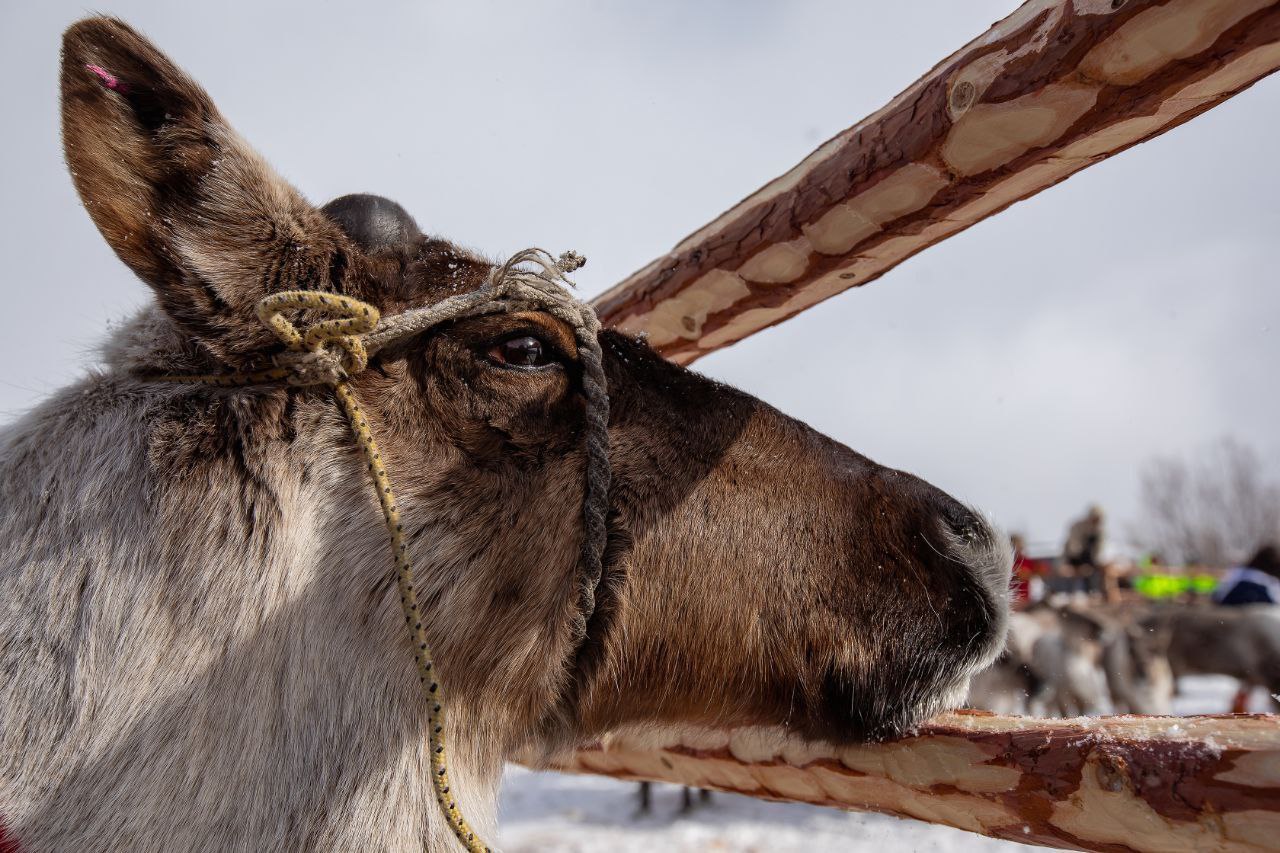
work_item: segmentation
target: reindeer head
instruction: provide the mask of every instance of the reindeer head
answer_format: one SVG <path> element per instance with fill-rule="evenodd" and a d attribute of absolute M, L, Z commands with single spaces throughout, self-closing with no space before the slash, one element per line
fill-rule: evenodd
<path fill-rule="evenodd" d="M 658 357 L 641 341 L 608 330 L 600 334 L 611 406 L 608 541 L 601 578 L 579 596 L 584 467 L 582 369 L 572 329 L 545 312 L 521 311 L 448 322 L 386 349 L 352 383 L 388 460 L 419 569 L 428 629 L 456 719 L 509 748 L 579 741 L 618 726 L 650 723 L 781 724 L 805 736 L 840 741 L 888 735 L 963 698 L 967 678 L 993 660 L 1004 640 L 1009 559 L 1002 538 L 965 506 L 915 476 L 885 468 L 758 401 Z M 154 291 L 158 306 L 112 345 L 116 369 L 133 373 L 230 371 L 264 364 L 280 347 L 254 317 L 254 305 L 268 293 L 304 287 L 347 294 L 394 315 L 481 286 L 494 264 L 441 239 L 424 235 L 409 214 L 388 199 L 354 195 L 314 208 L 237 137 L 202 90 L 138 34 L 117 20 L 93 19 L 73 26 L 66 34 L 62 75 L 66 158 L 85 206 L 111 247 Z M 236 455 L 244 481 L 288 480 L 310 495 L 305 513 L 285 501 L 236 521 L 245 543 L 263 537 L 262 526 L 312 525 L 335 560 L 323 569 L 331 607 L 390 685 L 413 681 L 375 506 L 357 454 L 323 390 L 274 388 L 249 390 L 166 389 L 169 416 L 149 434 L 149 459 L 167 486 L 164 498 L 202 516 L 223 512 L 215 477 L 192 474 Z"/>

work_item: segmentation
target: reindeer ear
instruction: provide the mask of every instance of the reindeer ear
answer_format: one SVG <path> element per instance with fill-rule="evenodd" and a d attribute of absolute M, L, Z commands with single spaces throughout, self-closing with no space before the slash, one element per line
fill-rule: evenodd
<path fill-rule="evenodd" d="M 207 93 L 144 38 L 118 19 L 92 18 L 74 24 L 64 35 L 61 77 L 63 137 L 66 158 L 81 199 L 103 236 L 121 259 L 155 290 L 160 304 L 173 320 L 217 357 L 233 363 L 262 345 L 267 338 L 254 317 L 255 302 L 271 291 L 301 287 L 341 289 L 354 250 L 339 228 L 277 175 L 225 122 Z"/>

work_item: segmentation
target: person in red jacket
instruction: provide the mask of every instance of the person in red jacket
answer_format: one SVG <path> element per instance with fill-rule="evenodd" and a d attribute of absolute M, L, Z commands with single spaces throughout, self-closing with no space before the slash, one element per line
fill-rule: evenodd
<path fill-rule="evenodd" d="M 1011 604 L 1016 609 L 1021 609 L 1042 595 L 1039 589 L 1033 589 L 1033 579 L 1040 578 L 1047 574 L 1048 566 L 1042 561 L 1029 558 L 1025 552 L 1025 541 L 1021 535 L 1015 534 L 1010 537 L 1014 557 L 1011 581 Z"/>

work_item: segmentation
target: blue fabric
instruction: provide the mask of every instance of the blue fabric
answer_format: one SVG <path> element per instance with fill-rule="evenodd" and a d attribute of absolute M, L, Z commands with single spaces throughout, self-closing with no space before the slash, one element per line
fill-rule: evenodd
<path fill-rule="evenodd" d="M 1251 568 L 1239 567 L 1231 570 L 1222 578 L 1213 597 L 1217 603 L 1228 606 L 1252 604 L 1280 604 L 1280 580 L 1266 573 Z"/>
<path fill-rule="evenodd" d="M 1241 580 L 1232 586 L 1219 601 L 1220 604 L 1229 606 L 1253 604 L 1272 604 L 1279 603 L 1272 596 L 1270 591 L 1266 586 L 1246 580 Z"/>

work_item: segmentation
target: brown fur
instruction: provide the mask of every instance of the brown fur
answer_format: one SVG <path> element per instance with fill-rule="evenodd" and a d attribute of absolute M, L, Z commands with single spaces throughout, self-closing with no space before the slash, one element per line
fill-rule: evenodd
<path fill-rule="evenodd" d="M 1145 630 L 1162 639 L 1174 677 L 1201 674 L 1221 674 L 1238 679 L 1244 688 L 1263 687 L 1276 707 L 1280 707 L 1280 638 L 1280 607 L 1268 604 L 1251 604 L 1242 606 L 1168 606 L 1144 615 L 1139 624 Z"/>
<path fill-rule="evenodd" d="M 205 93 L 140 36 L 119 21 L 92 18 L 67 31 L 63 61 L 64 144 L 78 191 L 106 240 L 155 292 L 158 302 L 108 341 L 102 368 L 7 429 L 0 444 L 0 812 L 26 849 L 407 849 L 450 845 L 425 782 L 424 715 L 397 607 L 379 513 L 350 434 L 327 391 L 279 388 L 223 390 L 147 383 L 146 374 L 235 368 L 264 363 L 276 349 L 252 315 L 264 294 L 301 286 L 347 292 L 392 313 L 479 285 L 491 264 L 398 220 L 396 244 L 373 241 L 348 207 L 313 208 L 234 135 Z M 882 467 L 745 395 L 663 361 L 641 342 L 608 331 L 601 336 L 611 395 L 611 537 L 594 612 L 575 614 L 583 475 L 582 404 L 572 334 L 549 316 L 533 312 L 458 321 L 382 352 L 353 383 L 380 443 L 410 529 L 430 635 L 447 693 L 453 772 L 464 808 L 490 836 L 493 793 L 504 759 L 518 749 L 550 750 L 617 726 L 783 724 L 808 737 L 847 740 L 887 735 L 959 700 L 969 676 L 990 661 L 1003 643 L 1009 559 L 1001 537 L 963 506 L 915 477 Z M 541 370 L 512 370 L 489 358 L 495 344 L 515 334 L 535 334 L 559 355 Z M 86 64 L 115 74 L 127 89 L 106 88 Z M 574 643 L 571 624 L 589 618 L 586 643 Z"/>

